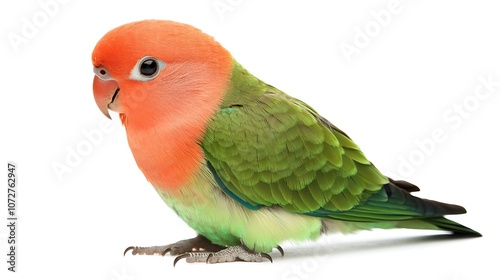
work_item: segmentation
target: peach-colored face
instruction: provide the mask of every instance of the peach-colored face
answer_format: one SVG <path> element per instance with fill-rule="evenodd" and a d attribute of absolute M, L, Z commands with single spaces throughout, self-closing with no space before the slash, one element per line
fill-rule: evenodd
<path fill-rule="evenodd" d="M 170 21 L 148 20 L 123 25 L 107 33 L 97 44 L 92 55 L 95 76 L 93 85 L 94 97 L 97 104 L 102 113 L 109 117 L 108 109 L 122 114 L 127 118 L 143 123 L 155 117 L 167 117 L 173 113 L 180 114 L 185 114 L 187 105 L 194 106 L 205 106 L 204 102 L 221 99 L 224 87 L 230 74 L 232 59 L 229 53 L 212 38 L 194 27 L 188 25 Z M 220 95 L 215 95 L 217 87 Z"/>
<path fill-rule="evenodd" d="M 191 26 L 169 21 L 148 20 L 123 25 L 107 33 L 97 44 L 92 55 L 95 76 L 93 87 L 95 101 L 103 114 L 109 117 L 108 109 L 120 113 L 121 122 L 126 126 L 128 142 L 137 164 L 151 183 L 156 187 L 167 189 L 175 189 L 185 184 L 196 171 L 203 158 L 203 152 L 198 143 L 204 134 L 204 130 L 223 98 L 230 79 L 233 62 L 232 56 L 212 38 Z"/>

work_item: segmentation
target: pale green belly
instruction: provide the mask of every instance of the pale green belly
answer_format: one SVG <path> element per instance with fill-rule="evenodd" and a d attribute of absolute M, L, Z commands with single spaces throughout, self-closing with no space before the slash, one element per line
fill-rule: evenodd
<path fill-rule="evenodd" d="M 298 241 L 302 240 L 315 239 L 321 234 L 321 218 L 312 217 L 288 212 L 278 207 L 264 207 L 258 210 L 249 210 L 224 194 L 218 188 L 207 170 L 203 168 L 196 179 L 176 191 L 167 191 L 157 188 L 158 193 L 162 198 L 190 227 L 216 244 L 230 246 L 238 245 L 242 243 L 248 247 L 258 252 L 269 252 L 283 241 L 290 240 Z"/>

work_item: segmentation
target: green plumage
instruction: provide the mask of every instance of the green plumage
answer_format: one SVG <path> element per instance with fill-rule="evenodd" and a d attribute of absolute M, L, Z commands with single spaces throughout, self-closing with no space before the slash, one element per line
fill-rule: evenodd
<path fill-rule="evenodd" d="M 290 211 L 300 213 L 309 213 L 323 209 L 333 211 L 348 210 L 364 201 L 389 181 L 365 157 L 356 145 L 340 131 L 323 123 L 317 113 L 303 103 L 257 80 L 247 83 L 249 74 L 237 64 L 232 80 L 235 85 L 229 91 L 229 95 L 208 128 L 203 144 L 207 158 L 228 188 L 239 197 L 250 204 L 267 206 L 278 205 Z M 241 80 L 247 81 L 244 88 L 238 87 Z"/>
<path fill-rule="evenodd" d="M 255 78 L 235 61 L 233 74 L 224 100 L 209 125 L 202 143 L 206 159 L 217 182 L 224 192 L 247 208 L 255 210 L 264 207 L 280 207 L 290 212 L 316 217 L 352 222 L 373 223 L 381 222 L 380 227 L 400 227 L 442 229 L 471 234 L 479 233 L 440 217 L 447 214 L 465 213 L 465 209 L 459 206 L 421 199 L 412 196 L 402 183 L 390 182 L 364 155 L 356 144 L 343 132 L 337 128 L 304 103 Z M 392 222 L 384 225 L 383 222 Z"/>

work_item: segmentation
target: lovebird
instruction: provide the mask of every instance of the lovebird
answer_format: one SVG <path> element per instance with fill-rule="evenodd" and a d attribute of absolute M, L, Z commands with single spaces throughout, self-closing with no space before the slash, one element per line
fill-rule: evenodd
<path fill-rule="evenodd" d="M 235 261 L 258 262 L 271 258 L 269 254 L 274 248 L 284 254 L 280 245 L 285 241 L 315 240 L 325 233 L 351 233 L 359 230 L 404 228 L 448 231 L 456 235 L 475 237 L 481 234 L 443 216 L 467 213 L 462 206 L 424 199 L 411 195 L 420 189 L 411 183 L 384 176 L 369 160 L 350 137 L 307 104 L 262 81 L 250 73 L 215 39 L 191 25 L 165 20 L 143 20 L 122 25 L 106 33 L 97 43 L 92 53 L 94 98 L 100 111 L 110 119 L 109 110 L 117 112 L 125 129 L 129 146 L 138 167 L 163 200 L 198 236 L 163 246 L 142 247 L 132 246 L 124 250 L 137 254 L 177 255 L 176 261 L 218 263 Z"/>

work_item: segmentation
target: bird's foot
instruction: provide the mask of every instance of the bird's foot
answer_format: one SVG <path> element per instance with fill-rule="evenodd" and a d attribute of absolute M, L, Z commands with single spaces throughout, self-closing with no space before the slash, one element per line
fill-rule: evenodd
<path fill-rule="evenodd" d="M 206 251 L 213 252 L 222 250 L 226 248 L 226 247 L 214 244 L 202 235 L 198 235 L 197 237 L 190 239 L 182 240 L 168 245 L 158 246 L 145 247 L 131 246 L 125 249 L 124 256 L 130 249 L 133 255 L 153 255 L 157 254 L 163 256 L 168 253 L 172 255 L 178 255 L 183 254 L 189 252 L 193 252 L 197 253 L 200 251 Z"/>
<path fill-rule="evenodd" d="M 257 253 L 253 252 L 244 246 L 240 245 L 238 246 L 234 246 L 228 247 L 217 252 L 189 252 L 181 255 L 177 257 L 174 261 L 173 265 L 175 266 L 178 261 L 182 259 L 186 259 L 186 262 L 191 263 L 197 262 L 216 263 L 233 262 L 237 261 L 252 262 L 260 262 L 267 259 L 273 263 L 271 256 L 265 253 Z M 278 251 L 282 252 L 281 246 Z"/>

